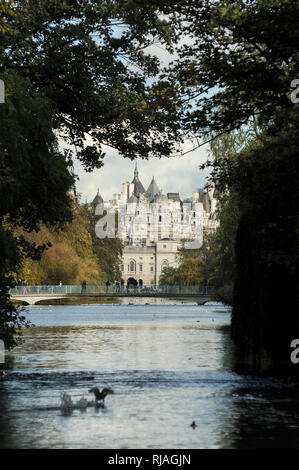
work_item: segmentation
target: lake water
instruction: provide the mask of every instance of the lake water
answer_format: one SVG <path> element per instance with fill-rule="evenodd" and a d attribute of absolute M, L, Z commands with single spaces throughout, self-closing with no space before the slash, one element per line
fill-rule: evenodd
<path fill-rule="evenodd" d="M 56 448 L 153 449 L 166 448 L 170 449 L 217 448 L 299 447 L 299 425 L 298 384 L 282 380 L 239 375 L 233 371 L 233 347 L 229 332 L 230 310 L 220 304 L 200 306 L 186 303 L 168 304 L 164 302 L 151 305 L 99 305 L 30 307 L 26 316 L 36 326 L 24 332 L 25 343 L 14 350 L 14 365 L 0 381 L 0 448 Z M 83 397 L 93 399 L 88 391 L 92 386 L 111 387 L 115 393 L 107 396 L 104 409 L 89 408 L 66 413 L 60 410 L 60 394 L 65 391 L 76 401 Z M 198 427 L 189 427 L 194 420 Z"/>

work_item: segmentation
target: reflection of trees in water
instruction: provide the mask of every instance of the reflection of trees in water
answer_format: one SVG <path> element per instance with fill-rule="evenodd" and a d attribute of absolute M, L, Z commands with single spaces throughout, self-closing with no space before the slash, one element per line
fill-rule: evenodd
<path fill-rule="evenodd" d="M 104 334 L 106 329 L 108 331 L 112 330 L 115 335 L 121 331 L 123 327 L 105 325 L 103 326 L 83 325 L 85 326 L 48 326 L 36 327 L 33 329 L 29 329 L 24 332 L 24 343 L 19 347 L 14 349 L 14 352 L 19 353 L 19 352 L 26 353 L 34 351 L 60 351 L 78 350 L 82 345 L 82 341 L 84 341 L 84 346 L 89 346 L 93 349 L 95 346 L 93 341 L 96 337 L 97 343 L 105 343 L 107 340 L 105 334 L 100 335 L 100 329 Z"/>
<path fill-rule="evenodd" d="M 234 391 L 234 398 L 232 402 L 233 408 L 233 413 L 232 413 L 235 431 L 232 439 L 234 443 L 234 447 L 241 448 L 299 448 L 299 412 L 298 399 L 299 385 L 289 386 L 282 383 L 269 379 L 258 379 L 252 378 L 252 386 L 239 388 Z"/>
<path fill-rule="evenodd" d="M 236 379 L 240 382 L 240 386 L 235 388 L 235 384 L 233 383 L 223 404 L 225 409 L 220 409 L 218 414 L 220 430 L 220 435 L 216 445 L 225 448 L 231 447 L 236 448 L 299 448 L 299 383 L 290 383 L 286 380 L 266 377 L 257 377 L 238 374 L 238 365 L 235 355 L 235 348 L 228 328 L 222 329 L 223 359 L 222 365 L 224 370 L 237 373 Z"/>
<path fill-rule="evenodd" d="M 14 416 L 5 411 L 12 409 L 13 405 L 13 395 L 10 393 L 8 393 L 7 387 L 5 384 L 5 379 L 0 379 L 0 411 L 1 409 L 0 416 L 0 448 L 12 448 L 17 446 L 14 441 L 12 429 L 16 428 L 15 427 L 15 423 Z"/>
<path fill-rule="evenodd" d="M 232 371 L 234 370 L 235 360 L 235 351 L 234 344 L 231 338 L 231 331 L 230 326 L 223 326 L 220 331 L 222 336 L 221 341 L 223 350 L 222 353 L 222 361 L 221 368 L 224 370 L 228 371 Z"/>

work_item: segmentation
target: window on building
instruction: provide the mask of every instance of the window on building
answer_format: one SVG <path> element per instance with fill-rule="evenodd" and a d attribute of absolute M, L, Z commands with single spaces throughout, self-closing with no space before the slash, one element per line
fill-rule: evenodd
<path fill-rule="evenodd" d="M 139 271 L 142 272 L 143 270 L 143 266 L 141 263 L 139 266 Z"/>
<path fill-rule="evenodd" d="M 130 261 L 130 272 L 135 272 L 135 262 L 134 261 Z"/>
<path fill-rule="evenodd" d="M 150 266 L 150 271 L 153 272 L 154 271 L 154 267 L 152 266 Z"/>
<path fill-rule="evenodd" d="M 122 263 L 121 268 L 122 273 L 124 270 L 124 265 Z"/>
<path fill-rule="evenodd" d="M 167 245 L 163 245 L 163 248 L 167 248 Z"/>
<path fill-rule="evenodd" d="M 162 222 L 162 216 L 160 214 L 159 218 L 159 222 Z"/>
<path fill-rule="evenodd" d="M 164 260 L 162 263 L 161 268 L 162 272 L 163 270 L 168 268 L 169 264 L 167 260 Z"/>

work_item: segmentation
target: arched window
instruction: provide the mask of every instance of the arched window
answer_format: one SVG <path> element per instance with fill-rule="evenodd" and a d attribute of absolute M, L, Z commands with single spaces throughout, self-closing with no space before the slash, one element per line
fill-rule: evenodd
<path fill-rule="evenodd" d="M 136 263 L 135 265 L 135 261 L 131 260 L 129 265 L 130 267 L 130 272 L 135 272 L 136 268 L 135 270 Z"/>
<path fill-rule="evenodd" d="M 167 260 L 163 260 L 162 264 L 161 265 L 161 271 L 163 271 L 163 270 L 168 268 L 169 266 L 169 264 Z"/>

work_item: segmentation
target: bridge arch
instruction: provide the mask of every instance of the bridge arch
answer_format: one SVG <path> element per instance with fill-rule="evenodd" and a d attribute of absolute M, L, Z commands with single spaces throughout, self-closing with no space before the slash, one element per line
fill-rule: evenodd
<path fill-rule="evenodd" d="M 136 287 L 138 286 L 138 282 L 137 281 L 134 277 L 130 277 L 129 279 L 128 277 L 127 283 L 127 287 Z"/>

